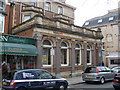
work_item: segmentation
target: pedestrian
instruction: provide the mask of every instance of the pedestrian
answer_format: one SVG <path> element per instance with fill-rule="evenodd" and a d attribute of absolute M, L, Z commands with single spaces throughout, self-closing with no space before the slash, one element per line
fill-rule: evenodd
<path fill-rule="evenodd" d="M 9 74 L 8 71 L 7 65 L 4 61 L 2 64 L 2 78 L 4 78 L 8 77 Z"/>

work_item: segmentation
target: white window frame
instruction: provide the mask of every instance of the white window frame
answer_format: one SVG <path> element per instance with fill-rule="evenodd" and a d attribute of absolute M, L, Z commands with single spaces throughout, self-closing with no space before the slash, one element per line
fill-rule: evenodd
<path fill-rule="evenodd" d="M 45 2 L 45 6 L 44 9 L 48 11 L 51 11 L 51 3 L 49 2 Z"/>
<path fill-rule="evenodd" d="M 58 14 L 63 14 L 63 7 L 59 6 L 58 7 Z"/>
<path fill-rule="evenodd" d="M 1 28 L 2 26 L 0 33 L 4 33 L 4 21 L 5 17 L 1 14 L 0 15 L 1 19 L 0 24 L 1 22 Z"/>
<path fill-rule="evenodd" d="M 82 61 L 81 63 L 82 59 L 81 61 L 82 57 L 81 59 L 81 45 L 77 44 L 79 45 L 79 48 L 75 48 L 75 53 L 77 49 L 79 52 L 79 61 L 80 63 L 78 65 L 81 65 Z M 75 65 L 77 65 L 76 63 L 75 61 Z M 75 59 L 76 61 L 76 56 Z"/>
<path fill-rule="evenodd" d="M 42 64 L 44 68 L 45 67 L 52 67 L 53 65 L 53 55 L 50 55 L 51 65 L 46 65 Z M 50 45 L 43 45 L 43 48 L 46 48 L 53 49 L 53 46 L 51 41 L 49 39 L 48 41 L 52 44 Z M 42 55 L 43 57 L 43 54 Z"/>
<path fill-rule="evenodd" d="M 90 49 L 87 48 L 87 53 L 89 51 L 90 52 L 89 56 L 90 55 L 89 57 L 91 58 L 89 58 L 90 62 L 91 63 L 87 63 L 87 65 L 91 65 L 92 63 L 92 54 L 91 49 L 90 45 L 87 45 L 87 47 L 90 47 Z"/>
<path fill-rule="evenodd" d="M 64 49 L 68 50 L 67 51 L 66 54 L 67 52 L 66 56 L 67 54 L 66 60 L 67 58 L 67 64 L 62 64 L 61 62 L 61 66 L 68 66 L 69 64 L 69 60 L 68 62 L 69 58 L 69 52 L 68 45 L 65 41 L 64 43 L 68 46 L 66 47 L 62 47 L 61 45 L 61 50 Z"/>

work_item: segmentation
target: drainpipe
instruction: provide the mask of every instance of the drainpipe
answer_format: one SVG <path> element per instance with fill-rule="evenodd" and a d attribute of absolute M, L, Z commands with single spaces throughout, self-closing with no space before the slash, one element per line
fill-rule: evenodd
<path fill-rule="evenodd" d="M 9 11 L 8 24 L 8 34 L 12 34 L 12 30 L 11 27 L 12 29 L 12 25 L 13 15 L 12 17 L 13 13 L 13 8 L 15 4 L 14 2 L 10 2 Z"/>

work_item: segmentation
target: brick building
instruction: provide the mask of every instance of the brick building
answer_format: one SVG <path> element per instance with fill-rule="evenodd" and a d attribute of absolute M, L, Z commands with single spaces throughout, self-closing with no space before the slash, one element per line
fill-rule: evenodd
<path fill-rule="evenodd" d="M 11 3 L 8 7 L 9 10 L 8 15 L 6 18 L 9 20 L 8 30 L 5 30 L 10 34 L 16 35 L 19 36 L 23 36 L 37 39 L 36 44 L 39 53 L 37 57 L 36 64 L 36 68 L 43 68 L 53 73 L 57 74 L 66 75 L 78 73 L 83 70 L 88 66 L 90 65 L 91 66 L 98 65 L 101 59 L 100 53 L 101 51 L 101 40 L 103 37 L 100 30 L 97 31 L 88 29 L 74 25 L 74 13 L 75 9 L 74 7 L 67 4 L 66 4 L 64 0 L 54 0 L 56 1 L 51 0 L 47 0 L 44 2 L 22 2 L 24 3 L 17 2 Z"/>

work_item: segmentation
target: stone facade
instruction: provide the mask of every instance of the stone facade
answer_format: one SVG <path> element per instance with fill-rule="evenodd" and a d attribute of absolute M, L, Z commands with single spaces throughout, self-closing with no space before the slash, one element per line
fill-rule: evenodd
<path fill-rule="evenodd" d="M 99 51 L 99 44 L 100 44 L 103 37 L 101 33 L 101 31 L 96 31 L 84 28 L 74 25 L 74 12 L 75 8 L 71 6 L 61 2 L 53 2 L 51 1 L 50 3 L 53 11 L 48 11 L 41 7 L 44 7 L 39 3 L 37 3 L 37 6 L 31 6 L 23 3 L 19 3 L 15 2 L 13 13 L 16 13 L 16 9 L 15 9 L 18 5 L 20 11 L 19 14 L 15 14 L 11 17 L 13 20 L 12 34 L 19 36 L 31 37 L 37 39 L 36 46 L 37 46 L 39 51 L 39 55 L 37 57 L 36 68 L 42 68 L 47 70 L 57 75 L 68 76 L 72 74 L 72 75 L 76 75 L 80 72 L 84 70 L 87 66 L 93 66 L 98 65 L 100 59 L 98 55 Z M 56 9 L 58 5 L 62 6 L 63 10 L 65 10 L 63 14 L 57 14 L 57 9 Z M 28 20 L 24 21 L 24 16 L 30 14 L 31 16 Z M 15 21 L 19 21 L 16 24 Z M 54 9 L 53 7 L 57 6 Z M 21 20 L 18 19 L 21 18 Z M 20 17 L 17 16 L 22 16 Z M 17 18 L 14 17 L 19 17 Z"/>

